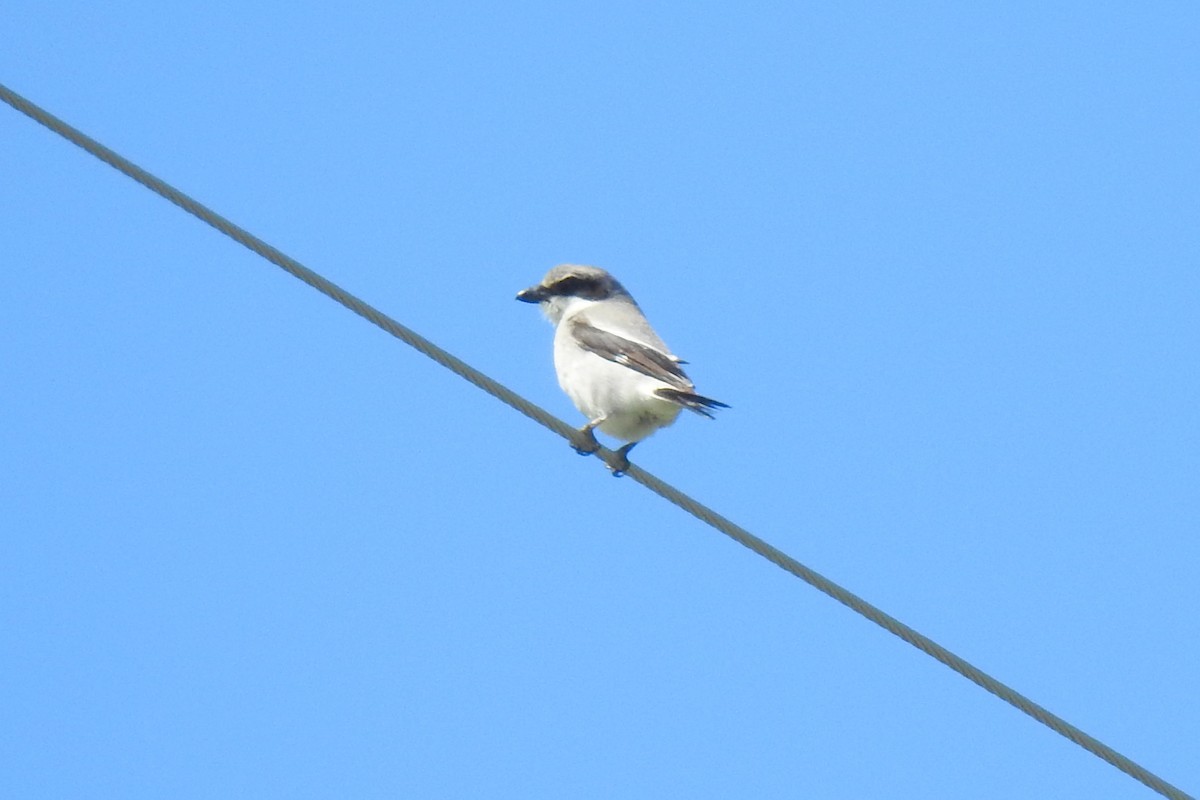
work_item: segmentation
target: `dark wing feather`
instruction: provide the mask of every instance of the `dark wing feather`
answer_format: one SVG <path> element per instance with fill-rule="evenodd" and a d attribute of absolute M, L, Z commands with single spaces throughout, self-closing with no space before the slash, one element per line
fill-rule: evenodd
<path fill-rule="evenodd" d="M 691 392 L 693 385 L 674 358 L 659 350 L 593 326 L 580 314 L 570 322 L 572 335 L 582 348 L 610 361 L 627 367 L 685 392 Z"/>
<path fill-rule="evenodd" d="M 656 394 L 700 415 L 705 416 L 711 419 L 715 418 L 712 412 L 719 408 L 730 408 L 727 404 L 707 397 L 687 392 L 664 387 L 654 390 Z"/>

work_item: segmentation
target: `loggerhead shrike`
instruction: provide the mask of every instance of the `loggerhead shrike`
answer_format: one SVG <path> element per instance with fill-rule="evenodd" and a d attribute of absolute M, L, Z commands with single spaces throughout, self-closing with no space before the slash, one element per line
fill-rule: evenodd
<path fill-rule="evenodd" d="M 672 424 L 684 408 L 712 419 L 714 410 L 728 405 L 694 393 L 694 386 L 679 365 L 684 362 L 669 351 L 623 286 L 605 270 L 590 266 L 564 264 L 551 269 L 539 284 L 517 293 L 517 300 L 539 304 L 550 322 L 555 325 L 554 360 L 560 386 L 589 421 L 579 432 L 586 438 L 575 450 L 587 456 L 598 449 L 593 428 L 626 442 L 609 468 L 618 476 L 629 466 L 627 454 L 636 444 L 660 428 Z"/>

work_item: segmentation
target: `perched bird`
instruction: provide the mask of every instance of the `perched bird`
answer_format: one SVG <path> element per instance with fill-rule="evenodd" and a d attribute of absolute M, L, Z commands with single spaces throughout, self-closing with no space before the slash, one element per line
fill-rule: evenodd
<path fill-rule="evenodd" d="M 616 279 L 602 268 L 565 264 L 552 268 L 539 284 L 517 293 L 517 300 L 538 304 L 555 327 L 554 361 L 560 386 L 589 421 L 579 430 L 585 439 L 575 449 L 583 455 L 594 453 L 599 446 L 592 429 L 597 429 L 627 443 L 616 451 L 617 459 L 608 466 L 617 476 L 630 466 L 626 455 L 635 445 L 658 429 L 673 423 L 684 408 L 712 419 L 715 408 L 728 408 L 726 404 L 694 393 L 694 385 L 679 365 L 687 363 L 673 355 L 651 326 L 632 297 Z"/>

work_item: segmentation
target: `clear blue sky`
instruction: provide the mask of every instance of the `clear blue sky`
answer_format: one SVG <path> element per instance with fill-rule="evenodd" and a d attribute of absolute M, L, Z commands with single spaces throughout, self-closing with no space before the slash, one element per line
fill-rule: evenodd
<path fill-rule="evenodd" d="M 636 449 L 633 459 L 1190 792 L 1200 792 L 1200 18 L 1196 3 L 490 4 L 14 3 L 5 9 L 0 80 L 567 420 L 581 422 L 552 376 L 550 326 L 512 296 L 561 261 L 606 266 L 630 288 L 705 393 L 733 406 L 715 422 L 688 417 Z M 1150 798 L 1151 791 L 602 465 L 7 107 L 0 107 L 0 238 L 5 297 L 0 349 L 0 796 L 18 798 L 471 798 Z"/>

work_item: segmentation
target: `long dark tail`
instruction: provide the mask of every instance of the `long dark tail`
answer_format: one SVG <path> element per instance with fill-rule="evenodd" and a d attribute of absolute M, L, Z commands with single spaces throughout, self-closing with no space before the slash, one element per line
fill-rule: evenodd
<path fill-rule="evenodd" d="M 676 403 L 689 410 L 709 418 L 714 418 L 713 411 L 719 408 L 730 408 L 727 404 L 700 395 L 664 387 L 655 390 L 655 394 Z"/>

